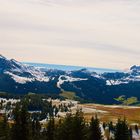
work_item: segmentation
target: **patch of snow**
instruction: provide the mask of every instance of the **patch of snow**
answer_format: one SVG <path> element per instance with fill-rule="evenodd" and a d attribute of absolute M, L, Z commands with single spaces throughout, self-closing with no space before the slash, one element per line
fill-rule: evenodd
<path fill-rule="evenodd" d="M 49 77 L 45 77 L 45 76 L 39 73 L 37 73 L 35 74 L 37 75 L 32 78 L 30 78 L 19 76 L 10 72 L 6 71 L 5 74 L 7 74 L 11 76 L 15 82 L 22 84 L 25 84 L 27 82 L 31 82 L 36 80 L 39 81 L 44 82 L 42 81 L 47 82 L 49 81 Z"/>
<path fill-rule="evenodd" d="M 59 112 L 58 111 L 57 116 L 64 117 L 67 115 L 67 112 Z"/>
<path fill-rule="evenodd" d="M 100 110 L 92 108 L 84 107 L 83 106 L 82 111 L 85 113 L 109 113 L 106 111 Z"/>
<path fill-rule="evenodd" d="M 36 81 L 34 80 L 40 81 L 49 82 L 50 78 L 49 80 L 49 77 L 45 76 L 45 72 L 42 71 L 38 68 L 32 67 L 34 66 L 29 66 L 25 64 L 23 64 L 13 59 L 9 60 L 11 61 L 11 64 L 13 64 L 13 68 L 9 71 L 11 72 L 5 72 L 8 74 L 14 77 L 14 80 L 20 83 L 24 83 L 28 81 L 30 82 L 32 81 Z M 30 78 L 18 76 L 18 74 L 14 75 L 16 74 L 14 74 L 15 72 L 21 74 L 28 73 L 30 74 L 32 78 Z"/>
<path fill-rule="evenodd" d="M 136 76 L 135 77 L 135 78 L 140 79 L 140 75 Z"/>
<path fill-rule="evenodd" d="M 55 80 L 55 77 L 52 77 L 52 80 Z"/>
<path fill-rule="evenodd" d="M 4 73 L 7 74 L 11 76 L 15 82 L 22 84 L 25 84 L 27 82 L 31 82 L 32 80 L 32 78 L 21 77 L 16 75 L 12 73 L 7 71 L 7 72 Z"/>
<path fill-rule="evenodd" d="M 133 133 L 132 136 L 133 134 L 133 139 L 136 140 L 140 140 L 140 131 L 139 129 L 139 133 L 135 133 L 137 132 L 133 130 L 132 133 Z"/>
<path fill-rule="evenodd" d="M 89 80 L 86 78 L 74 78 L 69 76 L 61 75 L 58 80 L 57 85 L 58 88 L 61 88 L 61 85 L 65 82 L 71 82 L 80 81 Z M 65 79 L 62 79 L 63 78 Z"/>
<path fill-rule="evenodd" d="M 129 81 L 125 81 L 117 80 L 107 80 L 106 83 L 106 85 L 110 85 L 108 86 L 114 85 L 127 84 L 129 83 Z"/>
<path fill-rule="evenodd" d="M 0 98 L 0 102 L 4 101 L 3 102 L 3 105 L 5 105 L 9 102 L 11 102 L 11 104 L 15 103 L 20 102 L 20 99 L 14 99 L 10 98 L 12 99 Z"/>
<path fill-rule="evenodd" d="M 103 78 L 100 74 L 94 73 L 92 74 L 91 75 L 91 76 L 99 79 L 103 79 Z"/>
<path fill-rule="evenodd" d="M 140 108 L 140 107 L 136 106 L 129 106 L 117 105 L 104 105 L 104 107 L 115 108 L 122 108 L 133 109 Z"/>
<path fill-rule="evenodd" d="M 32 114 L 35 113 L 41 113 L 41 111 L 40 110 L 36 111 L 27 111 Z"/>
<path fill-rule="evenodd" d="M 43 124 L 47 122 L 49 120 L 47 119 L 43 119 L 45 120 L 41 120 L 40 123 Z"/>
<path fill-rule="evenodd" d="M 107 85 L 111 86 L 112 85 L 109 79 L 108 81 L 107 79 L 106 84 Z"/>
<path fill-rule="evenodd" d="M 67 100 L 61 101 L 61 104 L 65 104 L 66 105 L 70 104 L 77 105 L 78 103 L 78 101 L 71 100 L 65 99 Z"/>
<path fill-rule="evenodd" d="M 133 70 L 130 70 L 124 73 L 128 73 L 128 75 L 127 76 L 116 80 L 112 79 L 110 80 L 106 80 L 106 85 L 114 85 L 127 84 L 131 82 L 139 82 L 140 80 L 140 73 L 138 71 L 134 73 Z"/>

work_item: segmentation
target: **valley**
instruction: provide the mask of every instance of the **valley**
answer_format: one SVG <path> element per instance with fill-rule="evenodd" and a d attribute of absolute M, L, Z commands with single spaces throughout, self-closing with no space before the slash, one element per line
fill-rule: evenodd
<path fill-rule="evenodd" d="M 29 93 L 43 94 L 51 96 L 62 97 L 67 98 L 68 96 L 72 99 L 76 99 L 83 103 L 109 104 L 114 105 L 112 104 L 135 105 L 140 105 L 140 96 L 139 92 L 140 90 L 140 66 L 135 66 L 137 65 L 132 66 L 129 70 L 122 72 L 109 72 L 99 73 L 92 71 L 87 70 L 89 69 L 69 70 L 65 70 L 67 71 L 57 69 L 53 69 L 41 68 L 21 63 L 13 59 L 8 59 L 1 55 L 0 58 L 0 91 L 17 95 L 25 95 Z"/>
<path fill-rule="evenodd" d="M 74 119 L 78 114 L 78 119 L 77 117 L 76 121 L 80 120 L 82 116 L 84 122 L 86 123 L 85 127 L 88 131 L 88 124 L 90 124 L 91 120 L 91 118 L 97 116 L 100 122 L 99 123 L 99 129 L 101 132 L 102 137 L 103 135 L 104 140 L 106 140 L 108 136 L 108 134 L 110 138 L 114 138 L 115 133 L 116 129 L 115 129 L 117 122 L 118 124 L 118 119 L 124 120 L 124 118 L 125 118 L 127 122 L 126 123 L 127 127 L 132 129 L 132 135 L 135 140 L 139 140 L 140 136 L 139 134 L 140 130 L 139 131 L 140 123 L 140 107 L 136 106 L 114 105 L 105 105 L 89 103 L 81 103 L 78 101 L 72 99 L 75 98 L 75 94 L 70 92 L 66 92 L 63 92 L 61 96 L 62 96 L 70 99 L 55 98 L 51 98 L 43 95 L 32 93 L 26 94 L 28 95 L 20 96 L 20 97 L 16 95 L 15 98 L 10 95 L 7 96 L 4 92 L 0 94 L 4 98 L 0 98 L 0 126 L 5 116 L 7 118 L 7 122 L 8 126 L 12 126 L 16 125 L 15 121 L 19 121 L 14 117 L 16 116 L 15 111 L 20 112 L 21 110 L 17 110 L 19 106 L 20 108 L 24 110 L 26 106 L 26 112 L 23 110 L 24 111 L 21 115 L 21 117 L 26 114 L 27 115 L 28 114 L 32 120 L 31 122 L 34 123 L 34 121 L 38 121 L 38 125 L 40 125 L 40 128 L 37 134 L 39 133 L 40 137 L 41 140 L 42 140 L 42 137 L 46 137 L 47 136 L 43 133 L 47 133 L 49 128 L 49 124 L 52 120 L 53 119 L 57 128 L 60 121 L 63 123 L 68 119 L 68 120 L 73 118 Z M 68 122 L 69 123 L 65 125 L 72 125 L 72 124 Z M 21 127 L 25 126 L 23 124 L 19 126 Z M 25 115 L 22 120 L 26 119 Z M 73 130 L 72 126 L 69 127 Z M 0 127 L 0 131 L 2 132 L 1 127 Z M 79 127 L 78 125 L 78 129 L 79 131 Z M 34 126 L 32 129 L 34 130 Z M 109 125 L 112 124 L 111 126 Z"/>
<path fill-rule="evenodd" d="M 75 114 L 77 110 L 81 109 L 83 113 L 84 117 L 87 121 L 90 121 L 91 118 L 96 115 L 98 116 L 101 122 L 105 122 L 109 124 L 110 120 L 114 123 L 116 123 L 118 119 L 119 118 L 123 119 L 124 117 L 127 118 L 128 123 L 133 126 L 133 125 L 137 124 L 140 125 L 140 107 L 136 106 L 115 105 L 106 105 L 87 103 L 89 104 L 84 103 L 82 104 L 78 101 L 77 101 L 70 99 L 57 99 L 45 98 L 41 100 L 45 100 L 52 103 L 52 106 L 60 107 L 60 105 L 67 107 L 68 107 L 66 111 L 60 109 L 59 111 L 58 109 L 58 114 L 55 115 L 64 118 L 68 112 L 69 113 Z M 23 99 L 11 98 L 0 98 L 1 108 L 0 114 L 7 114 L 11 112 L 17 102 L 19 102 Z M 35 98 L 39 98 L 41 97 L 40 95 L 30 94 L 27 97 L 29 96 L 33 101 L 34 103 L 34 100 L 38 102 L 39 101 Z M 30 113 L 32 112 L 37 113 L 40 109 L 39 110 L 35 109 L 31 109 Z M 37 108 L 40 106 L 36 106 Z M 40 98 L 39 100 L 41 101 Z M 42 121 L 44 120 L 39 120 Z M 44 119 L 46 119 L 45 117 Z"/>

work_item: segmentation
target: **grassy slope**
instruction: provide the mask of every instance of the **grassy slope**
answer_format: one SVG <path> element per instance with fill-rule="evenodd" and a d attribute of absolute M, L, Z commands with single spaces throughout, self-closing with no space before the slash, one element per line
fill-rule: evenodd
<path fill-rule="evenodd" d="M 74 92 L 64 91 L 59 95 L 67 99 L 74 100 L 76 98 L 76 94 Z"/>

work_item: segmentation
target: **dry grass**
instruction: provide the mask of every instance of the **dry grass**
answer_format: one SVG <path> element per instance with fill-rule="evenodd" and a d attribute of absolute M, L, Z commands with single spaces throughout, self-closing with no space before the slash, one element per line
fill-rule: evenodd
<path fill-rule="evenodd" d="M 129 124 L 130 123 L 139 123 L 140 125 L 140 107 L 125 107 L 121 106 L 119 107 L 107 106 L 92 104 L 83 104 L 85 105 L 81 105 L 84 109 L 84 107 L 89 108 L 105 111 L 107 111 L 107 113 L 100 113 L 99 111 L 99 114 L 97 110 L 97 112 L 94 112 L 84 113 L 85 118 L 88 120 L 93 116 L 96 114 L 97 114 L 101 121 L 106 122 L 107 122 L 111 121 L 116 122 L 116 121 L 118 118 L 122 118 L 122 120 L 125 116 Z"/>

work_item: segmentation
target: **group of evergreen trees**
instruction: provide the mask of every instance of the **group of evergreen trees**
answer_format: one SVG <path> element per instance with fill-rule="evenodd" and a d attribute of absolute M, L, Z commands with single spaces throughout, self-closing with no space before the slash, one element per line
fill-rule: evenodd
<path fill-rule="evenodd" d="M 52 117 L 47 123 L 46 121 L 46 125 L 42 126 L 37 118 L 32 118 L 31 116 L 28 112 L 28 108 L 26 102 L 21 103 L 17 103 L 15 108 L 13 111 L 13 118 L 14 122 L 12 123 L 7 121 L 7 117 L 3 115 L 3 119 L 0 122 L 0 140 L 104 140 L 104 138 L 103 134 L 101 130 L 101 124 L 97 116 L 93 117 L 90 122 L 86 122 L 83 116 L 83 115 L 82 111 L 78 110 L 75 115 L 71 114 L 67 114 L 66 118 L 60 119 L 55 119 Z M 112 122 L 108 124 L 109 130 L 110 131 L 114 134 L 113 138 L 108 137 L 108 140 L 113 140 L 111 139 L 118 140 L 131 140 L 132 138 L 132 131 L 131 127 L 129 130 L 126 120 L 120 120 L 120 118 L 115 126 Z M 104 122 L 103 126 L 104 130 L 106 128 L 106 124 Z"/>

